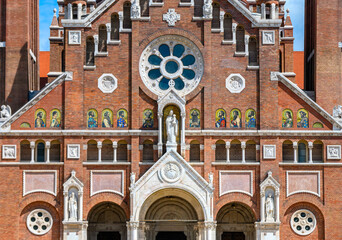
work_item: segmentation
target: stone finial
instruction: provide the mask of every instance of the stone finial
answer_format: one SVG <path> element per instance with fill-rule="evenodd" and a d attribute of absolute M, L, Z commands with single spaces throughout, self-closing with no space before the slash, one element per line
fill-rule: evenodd
<path fill-rule="evenodd" d="M 56 15 L 57 9 L 55 7 L 53 10 L 54 14 L 55 17 Z"/>
<path fill-rule="evenodd" d="M 288 9 L 286 11 L 288 16 L 290 14 L 290 10 Z"/>
<path fill-rule="evenodd" d="M 73 170 L 71 172 L 72 177 L 75 177 L 76 176 L 76 172 L 77 171 Z"/>
<path fill-rule="evenodd" d="M 268 171 L 268 177 L 271 177 L 272 175 L 272 171 Z"/>

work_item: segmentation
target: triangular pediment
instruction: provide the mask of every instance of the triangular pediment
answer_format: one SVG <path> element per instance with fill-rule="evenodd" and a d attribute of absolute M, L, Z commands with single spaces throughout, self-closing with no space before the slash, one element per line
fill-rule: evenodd
<path fill-rule="evenodd" d="M 172 89 L 171 89 L 163 96 L 158 99 L 158 111 L 161 113 L 166 106 L 172 104 L 177 105 L 180 109 L 182 113 L 185 113 L 185 106 L 186 102 L 185 98 L 180 96 Z"/>
<path fill-rule="evenodd" d="M 279 192 L 280 186 L 280 184 L 273 178 L 271 170 L 270 172 L 269 170 L 267 178 L 260 184 L 260 191 L 261 189 L 260 193 L 265 192 L 266 188 L 271 187 L 276 191 L 274 192 Z"/>
<path fill-rule="evenodd" d="M 79 193 L 82 193 L 83 191 L 83 184 L 76 176 L 76 172 L 73 170 L 70 177 L 63 185 L 63 187 L 64 193 L 68 193 L 69 189 L 73 187 L 77 189 Z"/>

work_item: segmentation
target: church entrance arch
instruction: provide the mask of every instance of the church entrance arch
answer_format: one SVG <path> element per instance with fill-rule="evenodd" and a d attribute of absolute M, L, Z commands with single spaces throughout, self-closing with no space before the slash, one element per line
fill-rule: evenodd
<path fill-rule="evenodd" d="M 88 221 L 88 240 L 123 240 L 127 239 L 126 236 L 126 219 L 125 214 L 122 208 L 114 203 L 109 202 L 105 202 L 97 205 L 92 208 L 89 214 Z"/>
<path fill-rule="evenodd" d="M 255 221 L 255 217 L 251 209 L 247 206 L 243 204 L 234 202 L 226 205 L 220 209 L 217 215 L 217 231 L 216 229 L 217 236 L 217 240 L 255 240 L 255 230 L 254 225 Z"/>
<path fill-rule="evenodd" d="M 142 208 L 140 216 L 141 221 L 145 226 L 145 238 L 152 240 L 172 240 L 176 239 L 183 240 L 196 240 L 199 234 L 199 228 L 203 223 L 203 213 L 202 208 L 197 200 L 190 194 L 178 189 L 169 189 L 165 190 L 161 190 L 149 197 L 145 202 Z"/>

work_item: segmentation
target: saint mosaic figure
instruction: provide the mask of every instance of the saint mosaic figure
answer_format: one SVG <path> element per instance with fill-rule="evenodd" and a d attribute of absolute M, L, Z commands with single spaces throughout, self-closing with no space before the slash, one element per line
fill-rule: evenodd
<path fill-rule="evenodd" d="M 69 198 L 68 204 L 69 216 L 69 221 L 77 221 L 77 200 L 75 196 L 75 194 L 76 193 L 72 192 Z"/>
<path fill-rule="evenodd" d="M 127 127 L 127 114 L 126 110 L 122 109 L 120 109 L 117 114 L 117 127 L 122 128 Z"/>
<path fill-rule="evenodd" d="M 266 213 L 266 222 L 274 222 L 274 202 L 272 196 L 272 195 L 273 194 L 269 193 L 266 199 L 265 205 Z"/>
<path fill-rule="evenodd" d="M 195 109 L 192 109 L 190 112 L 190 125 L 191 129 L 193 127 L 200 127 L 200 114 L 199 110 Z"/>
<path fill-rule="evenodd" d="M 293 126 L 293 115 L 291 110 L 287 109 L 286 108 L 283 112 L 282 125 L 283 128 L 292 128 Z"/>
<path fill-rule="evenodd" d="M 234 109 L 231 111 L 230 118 L 230 127 L 233 128 L 241 128 L 242 126 L 241 117 L 241 113 L 238 109 Z"/>
<path fill-rule="evenodd" d="M 98 127 L 97 120 L 97 114 L 96 110 L 92 110 L 94 109 L 88 111 L 88 128 L 94 128 Z"/>
<path fill-rule="evenodd" d="M 37 128 L 42 128 L 46 127 L 46 121 L 45 123 L 46 114 L 44 110 L 43 109 L 39 109 L 36 111 L 35 126 Z"/>
<path fill-rule="evenodd" d="M 178 135 L 178 121 L 175 114 L 174 115 L 172 109 L 166 119 L 166 123 L 167 137 L 167 144 L 176 144 L 176 138 Z"/>
<path fill-rule="evenodd" d="M 256 120 L 255 115 L 256 115 L 254 110 L 252 109 L 248 109 L 246 112 L 246 127 L 249 128 L 256 128 Z"/>
<path fill-rule="evenodd" d="M 50 127 L 55 128 L 61 127 L 60 126 L 60 114 L 59 110 L 55 109 L 53 110 L 52 110 L 51 114 Z"/>
<path fill-rule="evenodd" d="M 149 109 L 146 109 L 143 113 L 143 126 L 141 127 L 146 128 L 152 128 L 153 126 L 154 121 L 153 118 L 153 111 Z"/>
<path fill-rule="evenodd" d="M 109 109 L 105 109 L 102 114 L 102 127 L 105 128 L 109 128 L 113 127 L 112 120 L 111 121 L 112 117 L 112 113 Z"/>
<path fill-rule="evenodd" d="M 306 110 L 302 109 L 298 111 L 297 118 L 297 127 L 300 128 L 307 128 L 309 127 L 308 112 Z"/>
<path fill-rule="evenodd" d="M 226 114 L 225 110 L 221 109 L 218 109 L 216 112 L 216 120 L 215 124 L 216 128 L 225 128 L 226 126 Z"/>

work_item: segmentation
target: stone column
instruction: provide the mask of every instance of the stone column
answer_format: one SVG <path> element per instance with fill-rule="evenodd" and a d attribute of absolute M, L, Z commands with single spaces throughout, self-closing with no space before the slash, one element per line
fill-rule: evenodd
<path fill-rule="evenodd" d="M 313 163 L 312 153 L 313 149 L 313 143 L 311 142 L 308 143 L 309 153 L 309 163 Z"/>
<path fill-rule="evenodd" d="M 139 222 L 129 221 L 131 222 L 127 222 L 128 239 L 129 240 L 138 240 L 138 234 Z"/>
<path fill-rule="evenodd" d="M 102 156 L 101 152 L 102 146 L 102 142 L 100 141 L 97 142 L 98 154 L 98 162 L 102 162 L 102 161 L 101 157 L 102 158 L 101 154 Z"/>
<path fill-rule="evenodd" d="M 280 212 L 279 205 L 280 207 L 279 200 L 279 190 L 278 190 L 276 191 L 275 192 L 276 209 L 276 222 L 279 223 L 280 221 L 280 215 L 279 217 Z"/>
<path fill-rule="evenodd" d="M 80 20 L 81 20 L 82 12 L 82 5 L 80 2 L 78 5 L 77 11 L 78 9 L 77 15 L 77 19 Z"/>
<path fill-rule="evenodd" d="M 294 154 L 294 163 L 297 163 L 298 161 L 297 157 L 298 143 L 297 142 L 293 142 Z"/>
<path fill-rule="evenodd" d="M 63 194 L 64 196 L 64 221 L 68 221 L 68 192 L 64 192 Z"/>
<path fill-rule="evenodd" d="M 205 239 L 208 240 L 216 240 L 216 226 L 217 226 L 216 222 L 212 221 L 214 222 L 205 222 L 205 237 L 206 235 Z"/>
<path fill-rule="evenodd" d="M 68 3 L 68 19 L 72 19 L 73 14 L 72 11 L 72 4 L 70 3 Z"/>
<path fill-rule="evenodd" d="M 117 162 L 117 149 L 118 145 L 116 141 L 114 141 L 113 144 L 113 162 Z"/>
<path fill-rule="evenodd" d="M 33 142 L 30 142 L 31 154 L 31 159 L 30 163 L 34 163 L 35 155 L 35 142 L 31 141 Z"/>
<path fill-rule="evenodd" d="M 181 154 L 184 158 L 185 156 L 186 145 L 185 142 L 185 121 L 186 115 L 185 113 L 181 113 L 182 122 L 181 129 Z"/>
<path fill-rule="evenodd" d="M 229 163 L 230 161 L 230 143 L 228 140 L 226 143 L 226 162 Z"/>
<path fill-rule="evenodd" d="M 119 32 L 122 32 L 123 26 L 123 21 L 124 17 L 123 16 L 123 12 L 120 12 L 118 13 L 119 17 L 119 26 L 120 24 L 119 28 Z"/>
<path fill-rule="evenodd" d="M 248 56 L 249 54 L 249 42 L 250 36 L 249 35 L 245 35 L 245 55 Z"/>
<path fill-rule="evenodd" d="M 223 32 L 224 32 L 224 18 L 225 12 L 224 11 L 220 11 L 220 31 Z"/>
<path fill-rule="evenodd" d="M 111 38 L 111 23 L 107 23 L 106 25 L 107 35 L 107 44 L 110 42 Z"/>
<path fill-rule="evenodd" d="M 265 192 L 261 192 L 260 195 L 261 200 L 260 203 L 261 207 L 260 208 L 260 222 L 265 222 Z"/>
<path fill-rule="evenodd" d="M 233 40 L 233 44 L 236 44 L 236 35 L 237 23 L 232 23 L 232 28 Z"/>
<path fill-rule="evenodd" d="M 271 12 L 270 16 L 271 14 L 271 19 L 275 19 L 276 17 L 276 9 L 275 11 L 276 7 L 275 3 L 272 3 L 271 6 Z"/>
<path fill-rule="evenodd" d="M 265 3 L 262 3 L 261 6 L 261 19 L 266 19 L 266 12 Z"/>
<path fill-rule="evenodd" d="M 95 53 L 95 57 L 98 53 L 99 38 L 98 35 L 94 35 L 93 37 L 94 37 L 95 51 L 94 55 Z"/>
<path fill-rule="evenodd" d="M 50 161 L 50 146 L 51 146 L 50 142 L 46 142 L 45 146 L 46 150 L 46 162 L 49 163 Z"/>
<path fill-rule="evenodd" d="M 162 121 L 163 115 L 162 113 L 158 113 L 158 126 L 159 130 L 158 135 L 158 157 L 161 157 L 162 155 L 163 148 L 162 137 L 162 129 L 163 125 Z"/>
<path fill-rule="evenodd" d="M 242 163 L 245 163 L 245 156 L 246 142 L 241 142 L 242 154 Z"/>
<path fill-rule="evenodd" d="M 83 218 L 83 192 L 78 192 L 78 199 L 79 203 L 78 205 L 79 209 L 78 210 L 78 221 L 81 222 Z"/>

